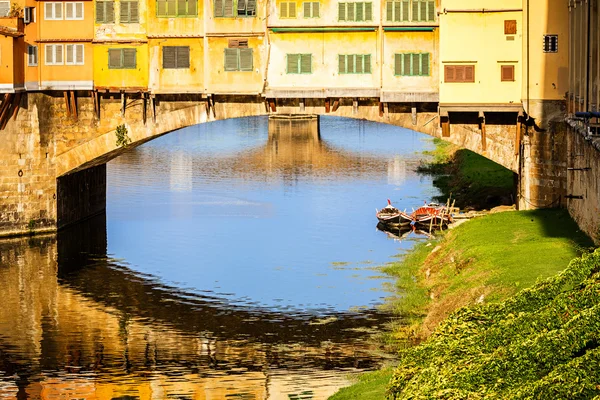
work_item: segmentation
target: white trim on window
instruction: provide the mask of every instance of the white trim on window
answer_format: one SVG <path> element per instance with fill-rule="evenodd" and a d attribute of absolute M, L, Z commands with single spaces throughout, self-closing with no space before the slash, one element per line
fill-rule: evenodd
<path fill-rule="evenodd" d="M 64 48 L 63 44 L 46 44 L 44 50 L 45 54 L 44 55 L 45 65 L 64 65 Z"/>
<path fill-rule="evenodd" d="M 33 45 L 28 45 L 28 66 L 37 66 L 38 64 L 38 47 Z"/>
<path fill-rule="evenodd" d="M 11 7 L 10 2 L 11 1 L 0 1 L 0 17 L 7 17 L 10 12 Z"/>
<path fill-rule="evenodd" d="M 84 65 L 84 44 L 65 44 L 65 65 Z"/>
<path fill-rule="evenodd" d="M 63 20 L 63 2 L 44 2 L 44 20 Z"/>
<path fill-rule="evenodd" d="M 65 2 L 64 6 L 65 8 L 65 20 L 84 20 L 84 2 Z"/>

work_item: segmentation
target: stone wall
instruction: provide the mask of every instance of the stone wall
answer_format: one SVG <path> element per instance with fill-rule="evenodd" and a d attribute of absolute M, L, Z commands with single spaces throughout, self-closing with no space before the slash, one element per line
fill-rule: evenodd
<path fill-rule="evenodd" d="M 106 204 L 106 164 L 102 164 L 97 166 L 92 167 L 73 173 L 62 176 L 57 179 L 57 228 L 62 228 L 66 226 L 105 212 Z"/>

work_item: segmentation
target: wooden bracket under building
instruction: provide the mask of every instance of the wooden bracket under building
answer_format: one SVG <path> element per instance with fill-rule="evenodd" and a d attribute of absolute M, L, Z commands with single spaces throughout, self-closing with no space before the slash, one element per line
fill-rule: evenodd
<path fill-rule="evenodd" d="M 416 104 L 413 104 L 411 107 L 411 113 L 412 121 L 412 125 L 417 125 L 417 109 Z"/>
<path fill-rule="evenodd" d="M 486 151 L 487 149 L 486 129 L 485 116 L 484 112 L 480 111 L 479 116 L 481 135 L 482 151 Z"/>
<path fill-rule="evenodd" d="M 442 130 L 442 137 L 450 137 L 451 134 L 450 127 L 449 115 L 446 113 L 445 115 L 441 113 L 440 114 L 440 123 Z"/>
<path fill-rule="evenodd" d="M 380 101 L 379 104 L 379 117 L 383 117 L 384 115 L 384 103 Z"/>
<path fill-rule="evenodd" d="M 515 139 L 514 155 L 516 156 L 519 155 L 522 135 L 522 130 L 523 124 L 525 120 L 524 115 L 520 112 L 517 118 L 516 126 Z"/>
<path fill-rule="evenodd" d="M 305 111 L 305 100 L 306 99 L 303 98 L 299 99 L 299 109 L 301 113 L 304 113 Z"/>
<path fill-rule="evenodd" d="M 147 119 L 147 95 L 146 93 L 142 93 L 143 111 L 143 124 L 146 125 Z"/>
<path fill-rule="evenodd" d="M 354 98 L 353 101 L 353 114 L 358 114 L 358 106 L 359 108 L 358 102 L 358 98 Z"/>
<path fill-rule="evenodd" d="M 339 99 L 334 101 L 333 106 L 331 111 L 334 112 L 336 112 L 339 107 L 339 106 L 341 102 L 341 98 Z"/>
<path fill-rule="evenodd" d="M 331 99 L 327 98 L 325 100 L 325 112 L 328 113 L 330 112 L 330 100 Z"/>
<path fill-rule="evenodd" d="M 124 91 L 121 91 L 121 116 L 124 117 L 125 117 L 126 101 L 126 95 Z"/>
<path fill-rule="evenodd" d="M 6 124 L 6 122 L 9 118 L 10 113 L 9 112 L 12 105 L 14 94 L 10 93 L 6 93 L 8 94 L 4 94 L 4 97 L 1 105 L 0 106 L 0 129 L 4 129 L 3 128 Z"/>
<path fill-rule="evenodd" d="M 269 102 L 270 111 L 272 112 L 276 112 L 277 111 L 276 106 L 276 99 L 270 99 Z"/>
<path fill-rule="evenodd" d="M 94 112 L 98 120 L 100 119 L 101 113 L 101 99 L 102 97 L 98 90 L 91 90 L 90 94 L 92 98 L 94 108 Z"/>
<path fill-rule="evenodd" d="M 66 107 L 67 117 L 73 117 L 76 121 L 78 117 L 77 113 L 77 109 L 76 96 L 75 91 L 71 90 L 67 91 L 64 91 L 65 107 Z"/>
<path fill-rule="evenodd" d="M 156 98 L 154 94 L 151 94 L 151 105 L 153 120 L 154 123 L 156 123 Z"/>

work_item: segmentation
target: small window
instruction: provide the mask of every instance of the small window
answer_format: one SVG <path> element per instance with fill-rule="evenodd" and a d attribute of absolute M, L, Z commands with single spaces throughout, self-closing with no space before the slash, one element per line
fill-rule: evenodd
<path fill-rule="evenodd" d="M 114 8 L 114 1 L 96 1 L 96 23 L 115 23 Z"/>
<path fill-rule="evenodd" d="M 83 2 L 64 2 L 65 12 L 65 20 L 84 20 L 84 11 Z"/>
<path fill-rule="evenodd" d="M 444 81 L 447 83 L 471 83 L 475 82 L 474 77 L 474 73 L 475 65 L 444 65 Z"/>
<path fill-rule="evenodd" d="M 190 69 L 190 50 L 189 46 L 164 46 L 163 49 L 163 69 Z"/>
<path fill-rule="evenodd" d="M 306 18 L 319 18 L 320 16 L 320 2 L 303 2 L 303 17 Z"/>
<path fill-rule="evenodd" d="M 25 6 L 23 16 L 25 25 L 26 24 L 28 24 L 32 22 L 35 22 L 35 7 L 26 7 Z"/>
<path fill-rule="evenodd" d="M 226 48 L 224 54 L 224 71 L 252 71 L 253 67 L 253 49 L 245 48 Z"/>
<path fill-rule="evenodd" d="M 543 45 L 543 51 L 547 53 L 554 53 L 558 52 L 558 35 L 544 35 L 543 40 L 544 40 Z"/>
<path fill-rule="evenodd" d="M 501 65 L 501 81 L 504 82 L 514 82 L 515 80 L 515 66 L 513 65 Z"/>
<path fill-rule="evenodd" d="M 136 69 L 136 49 L 128 48 L 117 48 L 115 49 L 108 49 L 108 65 L 109 69 Z"/>
<path fill-rule="evenodd" d="M 372 2 L 339 2 L 338 5 L 338 17 L 339 21 L 351 21 L 355 22 L 370 21 L 372 20 Z"/>
<path fill-rule="evenodd" d="M 45 2 L 44 5 L 44 16 L 45 20 L 63 20 L 63 2 Z"/>
<path fill-rule="evenodd" d="M 410 0 L 396 0 L 394 1 L 386 1 L 386 20 L 389 22 L 405 22 L 409 21 Z"/>
<path fill-rule="evenodd" d="M 198 17 L 197 0 L 157 0 L 156 3 L 157 17 Z"/>
<path fill-rule="evenodd" d="M 296 3 L 294 2 L 284 2 L 280 3 L 280 18 L 296 18 Z"/>
<path fill-rule="evenodd" d="M 10 11 L 10 2 L 8 1 L 0 1 L 0 17 L 6 17 L 9 15 Z"/>
<path fill-rule="evenodd" d="M 28 66 L 37 66 L 38 64 L 38 50 L 37 46 L 28 45 Z"/>
<path fill-rule="evenodd" d="M 47 44 L 44 49 L 45 53 L 45 65 L 60 65 L 64 64 L 63 57 L 63 50 L 64 48 L 62 44 Z"/>
<path fill-rule="evenodd" d="M 237 16 L 255 16 L 256 14 L 256 0 L 238 0 L 237 3 Z M 295 3 L 294 6 L 295 8 Z"/>
<path fill-rule="evenodd" d="M 312 54 L 287 54 L 287 74 L 308 74 L 312 73 Z"/>
<path fill-rule="evenodd" d="M 338 55 L 338 70 L 339 74 L 371 74 L 371 55 Z"/>
<path fill-rule="evenodd" d="M 66 57 L 65 64 L 70 65 L 84 65 L 84 44 L 66 44 L 65 49 Z"/>
<path fill-rule="evenodd" d="M 401 53 L 395 54 L 394 63 L 395 75 L 402 76 L 430 76 L 430 53 Z"/>
<path fill-rule="evenodd" d="M 423 22 L 431 22 L 435 21 L 436 8 L 435 7 L 435 1 L 427 0 L 413 0 L 412 5 L 412 21 Z"/>
<path fill-rule="evenodd" d="M 214 17 L 233 17 L 234 13 L 233 0 L 214 0 Z"/>
<path fill-rule="evenodd" d="M 228 42 L 228 47 L 231 48 L 248 48 L 248 39 L 230 39 Z"/>
<path fill-rule="evenodd" d="M 505 20 L 504 23 L 504 34 L 507 35 L 515 35 L 517 32 L 517 21 L 515 20 Z"/>
<path fill-rule="evenodd" d="M 119 15 L 120 19 L 120 23 L 124 24 L 127 23 L 139 23 L 139 5 L 138 1 L 120 1 L 120 11 Z"/>

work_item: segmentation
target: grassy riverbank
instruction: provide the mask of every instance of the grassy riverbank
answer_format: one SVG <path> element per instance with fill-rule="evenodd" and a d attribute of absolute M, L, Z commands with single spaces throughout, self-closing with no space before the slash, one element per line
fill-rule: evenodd
<path fill-rule="evenodd" d="M 485 307 L 489 304 L 496 304 L 535 284 L 537 280 L 554 276 L 566 268 L 570 261 L 592 245 L 590 239 L 581 232 L 565 210 L 552 209 L 520 212 L 514 211 L 492 214 L 469 221 L 427 243 L 422 243 L 400 260 L 385 267 L 386 272 L 396 277 L 398 297 L 389 301 L 387 306 L 400 317 L 384 340 L 389 348 L 408 348 L 410 352 L 420 355 L 418 343 L 429 338 L 438 325 L 451 326 L 458 332 L 463 327 L 453 325 L 448 316 L 462 306 Z M 488 204 L 494 196 L 504 197 L 512 187 L 512 173 L 478 156 L 456 155 L 451 145 L 438 143 L 433 164 L 427 167 L 428 172 L 454 172 L 452 178 L 444 178 L 447 192 L 460 193 L 479 193 L 477 202 Z M 392 367 L 360 376 L 357 383 L 338 392 L 332 399 L 383 399 L 393 373 Z M 413 364 L 405 357 L 394 379 L 396 393 L 400 394 L 411 381 L 410 369 Z M 420 386 L 426 384 L 427 358 L 422 357 L 418 366 Z M 504 195 L 493 195 L 495 189 L 488 185 L 502 185 Z M 480 163 L 484 173 L 474 173 Z M 474 205 L 465 196 L 463 205 Z M 463 184 L 469 186 L 467 190 L 457 190 Z M 437 387 L 432 386 L 429 397 Z"/>

